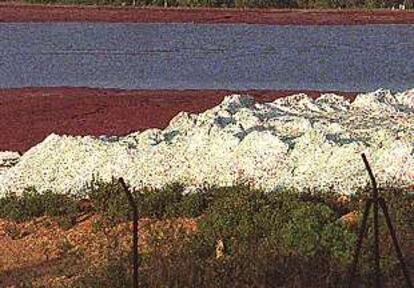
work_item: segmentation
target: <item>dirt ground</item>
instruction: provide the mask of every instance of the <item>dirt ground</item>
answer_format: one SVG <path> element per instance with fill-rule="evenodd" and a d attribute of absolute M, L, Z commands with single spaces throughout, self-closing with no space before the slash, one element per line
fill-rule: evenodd
<path fill-rule="evenodd" d="M 76 219 L 77 224 L 69 229 L 59 226 L 56 220 L 46 217 L 42 217 L 19 223 L 0 218 L 0 287 L 48 287 L 55 285 L 70 284 L 89 267 L 104 265 L 110 258 L 123 256 L 121 254 L 113 255 L 107 253 L 122 253 L 131 249 L 132 241 L 132 223 L 122 223 L 111 229 L 99 229 L 95 223 L 99 223 L 100 215 L 92 214 L 86 214 Z M 140 251 L 144 251 L 153 231 L 174 231 L 180 228 L 190 231 L 196 230 L 196 220 L 192 219 L 160 220 L 143 219 L 139 220 L 139 243 Z M 34 286 L 23 286 L 29 284 Z"/>
<path fill-rule="evenodd" d="M 154 8 L 113 7 L 46 5 L 34 5 L 6 2 L 0 5 L 0 22 L 25 22 L 30 21 L 34 22 L 55 21 L 87 21 L 96 22 L 100 21 L 111 22 L 165 22 L 216 23 L 238 23 L 261 24 L 294 25 L 344 25 L 367 24 L 414 24 L 414 11 L 394 10 L 385 9 L 377 10 L 317 10 L 263 9 L 233 9 L 211 8 Z"/>
<path fill-rule="evenodd" d="M 215 106 L 220 103 L 225 96 L 238 91 L 222 90 L 127 90 L 76 88 L 23 88 L 21 89 L 0 89 L 0 151 L 9 150 L 24 152 L 41 141 L 51 133 L 75 135 L 124 135 L 138 130 L 150 128 L 165 128 L 173 117 L 181 111 L 194 112 L 198 113 Z M 285 96 L 300 92 L 301 91 L 280 91 L 252 90 L 244 93 L 254 96 L 259 101 L 270 101 Z M 352 99 L 357 93 L 343 92 L 335 92 Z M 321 92 L 315 91 L 303 91 L 313 97 L 319 96 Z"/>

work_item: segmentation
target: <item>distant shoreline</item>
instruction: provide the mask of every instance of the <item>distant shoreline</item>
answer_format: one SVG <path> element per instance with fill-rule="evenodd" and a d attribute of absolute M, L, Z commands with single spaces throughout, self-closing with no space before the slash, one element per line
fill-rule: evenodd
<path fill-rule="evenodd" d="M 215 106 L 220 103 L 225 96 L 238 92 L 229 90 L 132 90 L 59 87 L 57 88 L 30 88 L 0 89 L 0 114 L 2 118 L 0 125 L 0 151 L 10 150 L 24 152 L 41 141 L 51 133 L 75 135 L 124 135 L 139 130 L 151 128 L 165 128 L 173 117 L 181 111 L 199 113 Z M 312 97 L 316 97 L 328 91 L 308 91 L 253 90 L 240 93 L 252 95 L 259 101 L 271 101 L 281 97 L 303 92 Z M 334 92 L 351 100 L 359 93 L 353 92 Z"/>
<path fill-rule="evenodd" d="M 156 7 L 145 8 L 99 6 L 91 6 L 47 5 L 0 2 L 0 22 L 120 22 L 143 23 L 236 23 L 282 25 L 353 25 L 376 24 L 414 24 L 414 10 L 392 10 L 388 9 L 368 10 L 350 10 L 346 9 L 326 10 L 263 9 L 204 8 L 160 8 Z"/>

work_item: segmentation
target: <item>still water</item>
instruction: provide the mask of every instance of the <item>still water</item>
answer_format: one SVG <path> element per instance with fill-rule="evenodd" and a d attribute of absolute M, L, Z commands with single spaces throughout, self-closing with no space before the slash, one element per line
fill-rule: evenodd
<path fill-rule="evenodd" d="M 414 87 L 414 25 L 313 26 L 284 26 L 233 24 L 207 24 L 79 23 L 0 23 L 0 87 L 51 86 L 76 86 L 151 89 L 308 89 L 354 91 L 370 91 L 381 87 L 396 90 L 402 90 Z"/>

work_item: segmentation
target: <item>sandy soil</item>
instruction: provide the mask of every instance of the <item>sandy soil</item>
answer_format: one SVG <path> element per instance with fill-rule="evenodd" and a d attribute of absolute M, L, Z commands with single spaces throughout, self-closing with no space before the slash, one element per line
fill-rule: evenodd
<path fill-rule="evenodd" d="M 21 22 L 32 21 L 36 22 L 49 21 L 90 21 L 95 22 L 99 21 L 112 22 L 182 22 L 205 23 L 243 23 L 291 25 L 328 25 L 341 24 L 345 25 L 360 24 L 414 24 L 414 12 L 395 10 L 316 10 L 244 9 L 199 8 L 195 9 L 181 8 L 135 8 L 113 7 L 33 5 L 6 2 L 0 5 L 0 22 Z"/>
<path fill-rule="evenodd" d="M 76 218 L 76 225 L 68 229 L 63 229 L 56 220 L 46 217 L 42 217 L 19 223 L 0 218 L 0 287 L 29 287 L 22 284 L 31 284 L 35 287 L 49 287 L 59 284 L 69 284 L 89 268 L 94 265 L 98 266 L 106 264 L 109 258 L 121 255 L 130 250 L 132 242 L 132 223 L 122 223 L 104 233 L 104 229 L 95 229 L 94 224 L 101 218 L 96 214 L 86 214 Z M 163 231 L 174 231 L 180 228 L 190 231 L 196 230 L 196 219 L 167 220 L 139 219 L 139 240 L 140 252 L 145 248 L 154 230 Z M 114 246 L 114 239 L 119 241 L 119 246 Z M 108 252 L 119 253 L 115 255 L 109 254 Z"/>
<path fill-rule="evenodd" d="M 201 112 L 220 103 L 223 97 L 237 91 L 223 90 L 127 90 L 76 88 L 40 88 L 0 89 L 0 151 L 9 150 L 24 152 L 34 145 L 40 142 L 51 133 L 77 135 L 124 135 L 141 129 L 166 127 L 172 118 L 181 111 L 196 112 Z M 244 93 L 252 95 L 259 101 L 269 101 L 299 92 L 300 91 L 277 91 L 253 90 Z M 356 93 L 342 92 L 335 93 L 352 98 Z M 321 94 L 317 91 L 304 91 L 309 95 L 315 97 Z"/>

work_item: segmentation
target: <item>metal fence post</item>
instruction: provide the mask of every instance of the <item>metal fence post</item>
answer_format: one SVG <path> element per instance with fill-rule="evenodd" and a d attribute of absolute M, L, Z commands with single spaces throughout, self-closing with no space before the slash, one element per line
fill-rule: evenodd
<path fill-rule="evenodd" d="M 121 177 L 119 181 L 123 188 L 126 194 L 133 213 L 133 248 L 132 246 L 133 252 L 133 286 L 134 288 L 138 288 L 138 272 L 139 264 L 138 243 L 138 210 L 137 205 L 132 194 L 125 183 L 124 179 Z"/>
<path fill-rule="evenodd" d="M 374 206 L 374 239 L 375 269 L 375 288 L 381 287 L 380 255 L 379 252 L 379 236 L 378 211 L 380 207 L 383 211 L 386 221 L 400 265 L 408 288 L 414 288 L 410 278 L 397 238 L 395 230 L 392 224 L 384 198 L 380 197 L 378 192 L 377 183 L 367 159 L 364 153 L 361 155 L 371 180 L 373 188 L 373 196 L 368 198 L 363 218 L 362 223 L 357 242 L 357 246 L 355 251 L 354 260 L 351 267 L 349 281 L 349 287 L 352 287 L 362 243 L 364 236 L 368 216 L 371 204 Z"/>
<path fill-rule="evenodd" d="M 378 211 L 379 205 L 378 201 L 379 195 L 377 185 L 377 183 L 370 166 L 368 161 L 364 153 L 361 154 L 362 158 L 372 183 L 373 188 L 373 192 L 374 224 L 374 253 L 375 261 L 374 259 L 375 269 L 375 288 L 381 288 L 381 276 L 380 263 L 379 240 L 379 234 Z"/>

